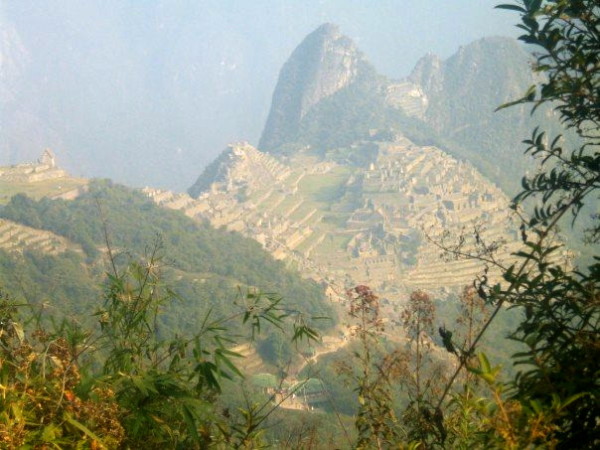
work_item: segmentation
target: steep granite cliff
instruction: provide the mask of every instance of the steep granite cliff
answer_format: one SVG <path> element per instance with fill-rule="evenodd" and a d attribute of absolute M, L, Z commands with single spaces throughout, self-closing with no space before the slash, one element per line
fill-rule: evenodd
<path fill-rule="evenodd" d="M 292 54 L 281 70 L 278 82 L 274 92 L 270 113 L 258 147 L 267 150 L 273 149 L 284 143 L 297 133 L 301 121 L 311 109 L 323 99 L 330 96 L 355 81 L 359 73 L 364 58 L 352 41 L 341 34 L 337 26 L 330 24 L 324 24 L 307 36 Z"/>

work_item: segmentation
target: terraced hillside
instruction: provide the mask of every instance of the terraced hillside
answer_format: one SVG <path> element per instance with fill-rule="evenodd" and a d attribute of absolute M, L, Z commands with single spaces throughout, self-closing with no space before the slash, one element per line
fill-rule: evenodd
<path fill-rule="evenodd" d="M 501 190 L 481 176 L 470 164 L 454 159 L 437 148 L 417 146 L 404 137 L 398 135 L 394 141 L 376 142 L 377 158 L 365 169 L 321 160 L 301 152 L 291 158 L 278 177 L 255 176 L 255 160 L 272 167 L 282 165 L 271 157 L 246 144 L 233 145 L 225 152 L 231 156 L 223 160 L 218 172 L 232 175 L 214 182 L 195 199 L 187 195 L 147 189 L 146 193 L 158 203 L 168 208 L 181 209 L 189 216 L 237 231 L 255 239 L 276 257 L 297 266 L 305 276 L 330 285 L 330 295 L 337 297 L 350 285 L 367 284 L 383 294 L 396 296 L 418 288 L 433 290 L 459 289 L 485 273 L 493 280 L 498 275 L 476 259 L 448 259 L 441 256 L 440 245 L 458 248 L 464 252 L 480 252 L 493 249 L 496 260 L 507 262 L 519 244 L 518 227 L 507 213 L 509 200 Z"/>
<path fill-rule="evenodd" d="M 49 255 L 56 255 L 64 252 L 68 249 L 76 252 L 83 253 L 81 247 L 69 241 L 63 237 L 51 232 L 30 227 L 5 219 L 0 219 L 0 249 L 9 252 L 37 251 Z"/>
<path fill-rule="evenodd" d="M 185 302 L 174 304 L 164 310 L 165 322 L 176 329 L 195 326 L 209 310 L 219 313 L 231 312 L 238 297 L 246 289 L 257 289 L 262 292 L 276 292 L 283 296 L 287 306 L 318 316 L 335 316 L 330 306 L 324 302 L 323 287 L 300 277 L 266 254 L 254 241 L 213 228 L 206 224 L 197 224 L 180 214 L 155 207 L 145 196 L 133 190 L 107 182 L 73 178 L 57 166 L 54 154 L 46 149 L 37 161 L 0 168 L 0 286 L 33 304 L 54 305 L 59 316 L 77 316 L 78 320 L 90 317 L 99 303 L 104 275 L 108 267 L 104 229 L 108 231 L 113 253 L 121 264 L 129 258 L 143 257 L 154 242 L 159 242 L 165 258 L 165 277 Z M 239 179 L 246 184 L 253 180 L 242 180 L 243 171 L 250 167 L 264 186 L 285 178 L 283 166 L 259 152 L 248 154 L 238 173 L 232 165 L 218 179 L 228 182 Z M 261 357 L 256 352 L 255 343 L 244 346 L 244 369 L 251 371 L 266 369 Z M 173 207 L 186 209 L 191 216 L 201 211 L 194 209 L 195 200 L 186 195 L 172 195 L 167 196 Z M 320 329 L 326 330 L 329 325 L 323 322 Z"/>
<path fill-rule="evenodd" d="M 62 169 L 57 166 L 54 154 L 51 150 L 47 149 L 42 152 L 37 161 L 10 166 L 0 167 L 0 205 L 5 205 L 16 194 L 24 194 L 34 199 L 47 198 L 56 198 L 71 199 L 75 198 L 87 189 L 88 180 L 72 177 Z M 35 251 L 49 255 L 57 255 L 66 251 L 67 249 L 79 253 L 83 252 L 80 246 L 68 240 L 64 237 L 49 231 L 28 226 L 10 220 L 0 219 L 0 249 L 10 253 L 21 253 L 25 251 Z"/>

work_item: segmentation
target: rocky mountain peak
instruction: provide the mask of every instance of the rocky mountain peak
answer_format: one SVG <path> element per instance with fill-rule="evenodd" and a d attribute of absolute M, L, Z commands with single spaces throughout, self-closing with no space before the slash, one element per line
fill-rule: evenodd
<path fill-rule="evenodd" d="M 442 67 L 443 61 L 436 55 L 432 53 L 428 53 L 419 60 L 408 78 L 412 82 L 421 86 L 427 93 L 438 91 L 442 88 L 443 82 L 443 76 Z"/>
<path fill-rule="evenodd" d="M 513 39 L 504 37 L 487 37 L 473 42 L 465 46 L 460 47 L 458 51 L 444 62 L 437 55 L 429 54 L 419 60 L 409 78 L 414 83 L 419 84 L 428 95 L 434 95 L 443 91 L 449 91 L 462 98 L 467 97 L 473 97 L 473 92 L 493 97 L 493 102 L 490 106 L 491 112 L 500 104 L 519 96 L 528 85 L 532 79 L 531 73 L 528 69 L 531 56 Z"/>
<path fill-rule="evenodd" d="M 360 63 L 364 58 L 352 40 L 342 34 L 337 26 L 329 23 L 322 25 L 306 37 L 294 51 L 281 70 L 273 96 L 270 113 L 258 147 L 264 150 L 273 149 L 285 141 L 285 137 L 294 133 L 303 117 L 320 101 L 352 83 L 356 78 L 360 70 Z"/>

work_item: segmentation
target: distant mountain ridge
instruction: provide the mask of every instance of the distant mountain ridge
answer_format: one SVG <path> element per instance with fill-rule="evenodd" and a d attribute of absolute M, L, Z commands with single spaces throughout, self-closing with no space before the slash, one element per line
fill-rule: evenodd
<path fill-rule="evenodd" d="M 548 108 L 542 110 L 532 118 L 525 106 L 495 112 L 500 105 L 520 97 L 535 80 L 529 66 L 532 57 L 513 39 L 501 37 L 484 38 L 459 49 L 456 54 L 445 60 L 430 53 L 421 59 L 406 79 L 392 80 L 377 74 L 350 39 L 341 36 L 337 27 L 326 24 L 309 35 L 292 54 L 282 69 L 274 94 L 270 113 L 259 145 L 260 149 L 276 154 L 287 154 L 309 146 L 315 154 L 326 155 L 330 149 L 348 146 L 375 133 L 401 133 L 420 145 L 436 145 L 456 157 L 469 160 L 491 179 L 502 186 L 509 193 L 515 193 L 521 181 L 514 177 L 514 168 L 519 166 L 521 174 L 532 167 L 532 161 L 523 156 L 522 140 L 528 138 L 531 130 L 539 121 L 551 130 L 559 131 L 558 122 Z M 346 66 L 330 64 L 342 53 L 350 64 Z M 325 79 L 330 89 L 317 89 L 322 83 Z M 310 68 L 301 77 L 299 73 L 302 67 Z M 495 162 L 490 163 L 490 154 Z"/>

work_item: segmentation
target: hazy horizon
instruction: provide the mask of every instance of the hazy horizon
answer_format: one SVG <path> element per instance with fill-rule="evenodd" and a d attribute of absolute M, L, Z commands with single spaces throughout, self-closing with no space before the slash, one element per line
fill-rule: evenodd
<path fill-rule="evenodd" d="M 243 1 L 197 2 L 189 0 L 140 2 L 130 1 L 51 1 L 41 4 L 31 1 L 1 2 L 0 99 L 2 106 L 0 149 L 1 165 L 31 160 L 49 146 L 56 152 L 59 162 L 75 175 L 107 177 L 136 186 L 149 185 L 181 190 L 190 186 L 203 169 L 231 141 L 246 140 L 256 145 L 265 122 L 280 68 L 304 37 L 325 21 L 337 24 L 344 34 L 352 38 L 379 72 L 394 79 L 406 76 L 420 57 L 429 52 L 446 59 L 461 46 L 488 35 L 517 35 L 513 16 L 492 8 L 498 1 L 471 2 L 462 0 L 444 6 L 432 0 L 417 3 L 387 0 L 378 2 L 375 8 L 358 1 Z"/>

